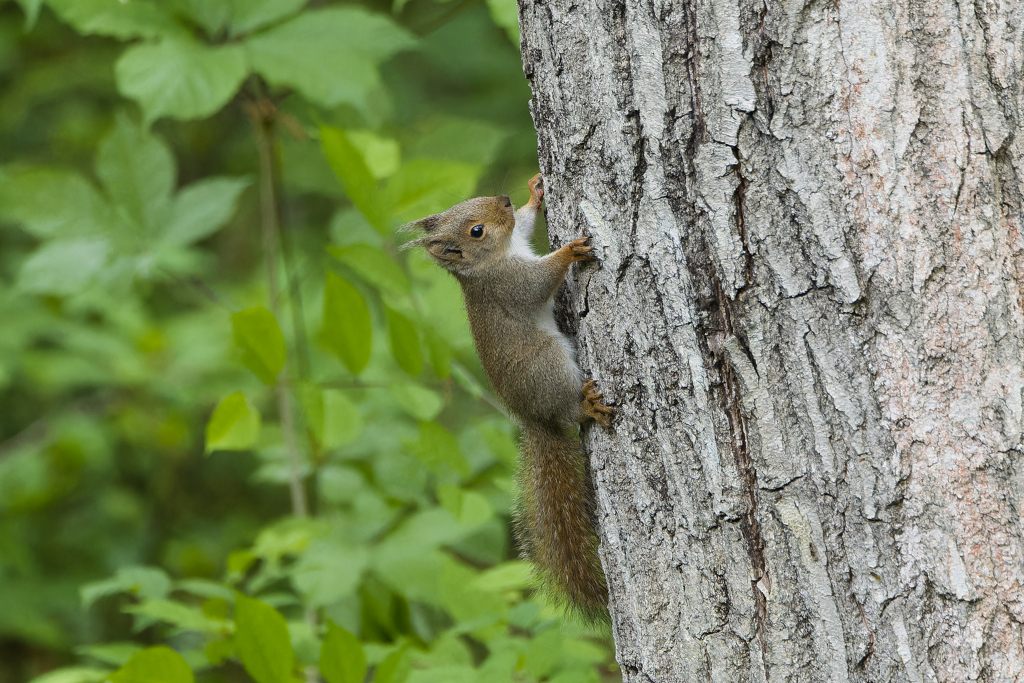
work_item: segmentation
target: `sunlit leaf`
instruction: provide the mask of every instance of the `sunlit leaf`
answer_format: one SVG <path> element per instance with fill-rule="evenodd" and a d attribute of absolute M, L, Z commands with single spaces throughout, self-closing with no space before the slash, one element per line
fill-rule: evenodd
<path fill-rule="evenodd" d="M 173 650 L 165 646 L 156 646 L 141 651 L 133 656 L 125 666 L 110 675 L 109 680 L 113 683 L 194 683 L 194 676 L 191 669 L 182 657 Z"/>
<path fill-rule="evenodd" d="M 322 147 L 329 162 L 351 202 L 381 234 L 388 234 L 389 228 L 384 212 L 383 200 L 378 191 L 376 181 L 368 167 L 360 150 L 351 143 L 342 129 L 322 125 L 320 130 Z"/>
<path fill-rule="evenodd" d="M 417 377 L 422 371 L 423 364 L 418 332 L 414 324 L 404 316 L 388 307 L 387 313 L 392 352 L 398 365 L 409 374 Z"/>
<path fill-rule="evenodd" d="M 235 344 L 241 351 L 241 362 L 269 386 L 275 384 L 278 376 L 286 361 L 286 345 L 283 335 L 273 314 L 264 307 L 257 306 L 237 312 L 231 318 Z"/>
<path fill-rule="evenodd" d="M 326 276 L 322 340 L 326 347 L 340 358 L 349 370 L 357 374 L 365 368 L 369 360 L 371 347 L 371 321 L 369 311 L 361 294 L 345 280 L 329 271 Z"/>
<path fill-rule="evenodd" d="M 381 85 L 377 65 L 392 55 L 413 45 L 414 37 L 385 16 L 354 6 L 339 6 L 307 11 L 278 26 L 249 38 L 246 43 L 252 65 L 272 84 L 293 87 L 315 103 L 330 107 L 346 102 L 360 108 L 366 106 L 369 92 Z"/>
<path fill-rule="evenodd" d="M 237 45 L 210 47 L 196 41 L 177 39 L 166 39 L 155 44 L 147 43 L 129 47 L 118 61 L 115 69 L 118 88 L 122 94 L 139 102 L 143 109 L 147 124 L 163 116 L 186 120 L 206 117 L 222 108 L 232 97 L 247 75 L 244 49 Z"/>
<path fill-rule="evenodd" d="M 349 140 L 360 152 L 368 168 L 377 181 L 393 174 L 400 167 L 400 147 L 396 140 L 380 136 L 370 131 L 362 130 L 347 130 L 346 135 Z"/>
<path fill-rule="evenodd" d="M 234 212 L 238 197 L 251 182 L 248 178 L 207 178 L 192 184 L 182 190 L 174 199 L 169 220 L 161 240 L 167 244 L 183 246 L 205 238 L 221 227 L 231 216 Z"/>
<path fill-rule="evenodd" d="M 211 416 L 206 429 L 206 453 L 216 450 L 246 450 L 255 446 L 258 442 L 260 431 L 260 417 L 256 408 L 250 405 L 242 393 L 236 392 L 224 398 Z"/>
<path fill-rule="evenodd" d="M 410 285 L 408 279 L 402 270 L 391 258 L 388 254 L 381 249 L 367 244 L 354 244 L 343 247 L 328 247 L 328 252 L 333 256 L 357 273 L 360 277 L 384 292 L 399 295 L 408 294 Z"/>
<path fill-rule="evenodd" d="M 294 656 L 285 619 L 278 611 L 261 601 L 239 594 L 236 599 L 235 612 L 235 649 L 249 675 L 258 683 L 290 683 L 294 664 Z"/>
<path fill-rule="evenodd" d="M 332 621 L 328 621 L 327 632 L 322 645 L 320 660 L 320 672 L 329 683 L 362 683 L 366 673 L 366 659 L 361 642 L 348 631 L 336 625 Z"/>
<path fill-rule="evenodd" d="M 175 170 L 173 158 L 167 146 L 163 141 L 137 125 L 122 113 L 117 116 L 115 128 L 99 145 L 96 162 L 96 170 L 111 198 L 124 215 L 134 223 L 137 228 L 154 230 L 166 220 L 170 205 L 170 194 L 175 182 Z"/>
<path fill-rule="evenodd" d="M 115 642 L 81 646 L 75 648 L 76 654 L 84 655 L 103 663 L 119 667 L 124 665 L 137 653 L 143 649 L 142 645 L 132 642 Z"/>

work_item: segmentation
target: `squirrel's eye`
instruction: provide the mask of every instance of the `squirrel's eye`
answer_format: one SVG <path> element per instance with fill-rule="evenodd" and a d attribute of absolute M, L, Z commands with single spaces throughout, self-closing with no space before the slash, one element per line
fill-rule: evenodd
<path fill-rule="evenodd" d="M 475 238 L 479 238 L 483 236 L 484 231 L 484 227 L 481 223 L 471 228 L 470 232 L 471 236 Z"/>

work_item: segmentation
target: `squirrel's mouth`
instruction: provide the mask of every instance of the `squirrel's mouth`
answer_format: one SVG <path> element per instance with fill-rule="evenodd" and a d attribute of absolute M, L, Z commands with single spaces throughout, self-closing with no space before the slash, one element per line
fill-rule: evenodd
<path fill-rule="evenodd" d="M 454 259 L 456 258 L 461 259 L 463 255 L 461 250 L 449 247 L 445 247 L 441 256 L 448 259 Z"/>

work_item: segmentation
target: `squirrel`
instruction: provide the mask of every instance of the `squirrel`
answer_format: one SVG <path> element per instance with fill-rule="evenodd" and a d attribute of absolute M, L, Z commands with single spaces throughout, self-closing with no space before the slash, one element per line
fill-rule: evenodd
<path fill-rule="evenodd" d="M 519 477 L 521 494 L 515 529 L 525 556 L 539 567 L 545 586 L 588 619 L 603 619 L 607 614 L 607 588 L 597 551 L 595 503 L 581 444 L 565 433 L 571 425 L 592 419 L 605 426 L 610 426 L 613 409 L 602 403 L 595 381 L 582 382 L 572 342 L 557 329 L 553 313 L 553 298 L 573 262 L 598 260 L 584 237 L 542 257 L 534 253 L 529 243 L 544 194 L 543 179 L 539 173 L 529 181 L 530 200 L 516 212 L 508 196 L 473 198 L 404 226 L 406 230 L 420 230 L 426 235 L 404 246 L 423 246 L 430 257 L 455 277 L 461 287 L 474 341 L 483 367 L 497 395 L 520 425 L 522 436 Z"/>

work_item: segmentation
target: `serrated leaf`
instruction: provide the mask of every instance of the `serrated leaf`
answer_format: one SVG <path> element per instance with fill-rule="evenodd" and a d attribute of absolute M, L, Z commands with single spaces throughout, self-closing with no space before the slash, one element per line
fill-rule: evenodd
<path fill-rule="evenodd" d="M 404 371 L 413 376 L 418 376 L 422 371 L 423 363 L 417 327 L 407 318 L 391 308 L 387 308 L 387 314 L 392 352 L 398 364 Z"/>
<path fill-rule="evenodd" d="M 320 672 L 329 683 L 362 683 L 366 673 L 366 659 L 361 642 L 354 635 L 328 620 L 327 632 L 322 645 L 320 660 Z"/>
<path fill-rule="evenodd" d="M 290 683 L 294 664 L 294 656 L 285 619 L 277 610 L 258 600 L 239 594 L 236 599 L 235 610 L 235 650 L 248 674 L 258 683 Z"/>
<path fill-rule="evenodd" d="M 81 239 L 60 239 L 47 242 L 23 262 L 18 276 L 17 287 L 24 292 L 38 294 L 49 294 L 62 296 L 76 293 L 84 289 L 106 264 L 109 252 L 109 245 L 106 239 L 98 238 L 83 238 Z"/>
<path fill-rule="evenodd" d="M 141 651 L 133 656 L 124 667 L 111 674 L 108 680 L 112 683 L 194 683 L 194 675 L 191 669 L 182 657 L 173 650 L 165 646 L 156 646 Z"/>
<path fill-rule="evenodd" d="M 112 37 L 122 40 L 139 37 L 144 38 L 154 38 L 165 35 L 184 35 L 184 28 L 177 23 L 160 3 L 143 0 L 133 0 L 129 3 L 118 0 L 48 0 L 47 3 L 62 20 L 70 24 L 80 33 L 86 35 L 92 34 Z"/>
<path fill-rule="evenodd" d="M 326 347 L 340 358 L 350 371 L 357 374 L 365 368 L 370 358 L 372 329 L 369 311 L 361 294 L 345 280 L 332 272 L 328 272 L 326 278 L 324 302 L 324 325 L 322 335 L 322 340 Z"/>
<path fill-rule="evenodd" d="M 231 319 L 235 343 L 242 353 L 241 362 L 266 384 L 271 385 L 276 383 L 278 375 L 284 366 L 286 359 L 286 347 L 284 337 L 273 314 L 265 308 L 257 306 L 233 314 Z"/>
<path fill-rule="evenodd" d="M 411 288 L 408 279 L 402 270 L 391 258 L 388 254 L 378 247 L 360 243 L 341 247 L 328 246 L 329 253 L 354 271 L 363 279 L 383 292 L 395 295 L 407 295 Z"/>
<path fill-rule="evenodd" d="M 115 70 L 118 89 L 124 95 L 139 102 L 143 109 L 147 125 L 163 115 L 183 120 L 203 118 L 220 110 L 236 92 L 247 74 L 244 48 L 238 45 L 211 47 L 196 41 L 180 39 L 165 39 L 156 44 L 148 43 L 129 47 L 117 62 Z"/>
<path fill-rule="evenodd" d="M 240 35 L 273 23 L 299 10 L 305 5 L 307 0 L 232 0 L 233 12 L 229 30 L 232 35 Z"/>
<path fill-rule="evenodd" d="M 384 212 L 383 201 L 377 189 L 377 184 L 359 149 L 354 146 L 348 138 L 344 130 L 323 125 L 320 130 L 322 147 L 329 162 L 351 202 L 378 232 L 385 235 L 389 234 L 389 227 Z"/>
<path fill-rule="evenodd" d="M 192 184 L 180 191 L 173 201 L 169 222 L 163 233 L 162 242 L 169 245 L 184 246 L 205 238 L 217 230 L 233 215 L 238 197 L 251 183 L 251 179 L 221 177 L 205 179 Z"/>
<path fill-rule="evenodd" d="M 96 162 L 96 170 L 113 202 L 136 227 L 155 231 L 166 220 L 170 205 L 170 195 L 175 182 L 175 166 L 170 150 L 164 142 L 130 120 L 126 114 L 122 113 L 117 116 L 115 128 L 99 144 Z"/>
<path fill-rule="evenodd" d="M 258 442 L 260 431 L 260 417 L 258 411 L 250 405 L 242 393 L 237 392 L 224 398 L 216 408 L 207 425 L 206 432 L 206 453 L 216 450 L 246 450 L 254 447 Z"/>
<path fill-rule="evenodd" d="M 278 26 L 251 37 L 245 42 L 254 68 L 274 85 L 293 87 L 314 102 L 331 108 L 345 102 L 364 109 L 370 91 L 380 86 L 378 64 L 394 54 L 415 45 L 413 36 L 383 15 L 352 6 L 309 10 Z"/>
<path fill-rule="evenodd" d="M 109 206 L 92 185 L 77 173 L 58 169 L 40 168 L 23 168 L 0 170 L 0 217 L 21 224 L 25 230 L 39 238 L 72 237 L 96 234 L 112 227 L 113 216 Z"/>

